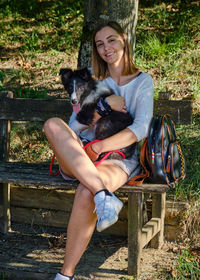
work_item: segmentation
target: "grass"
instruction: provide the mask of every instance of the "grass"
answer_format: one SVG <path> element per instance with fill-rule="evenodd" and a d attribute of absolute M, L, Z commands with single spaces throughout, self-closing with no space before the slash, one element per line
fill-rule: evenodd
<path fill-rule="evenodd" d="M 199 49 L 198 45 L 200 38 L 199 28 L 200 20 L 200 10 L 199 1 L 170 1 L 142 1 L 141 7 L 140 7 L 136 38 L 136 52 L 135 56 L 137 64 L 153 75 L 155 83 L 155 95 L 157 96 L 159 91 L 172 91 L 172 96 L 174 99 L 185 98 L 197 98 L 199 91 L 199 65 L 198 61 L 199 55 Z"/>
<path fill-rule="evenodd" d="M 51 49 L 59 51 L 65 51 L 66 49 L 79 48 L 79 37 L 81 28 L 82 16 L 82 1 L 34 1 L 36 0 L 21 1 L 1 0 L 0 5 L 1 11 L 0 15 L 2 18 L 1 24 L 2 32 L 0 44 L 3 50 L 10 50 L 12 45 L 12 49 L 23 52 L 25 51 L 32 52 L 43 51 Z"/>
<path fill-rule="evenodd" d="M 77 55 L 80 44 L 80 38 L 83 19 L 82 6 L 83 0 L 75 1 L 70 0 L 66 1 L 30 0 L 24 1 L 1 0 L 0 3 L 0 60 L 1 64 L 0 73 L 0 88 L 9 89 L 15 92 L 19 91 L 19 89 L 28 87 L 32 88 L 45 87 L 49 90 L 55 87 L 56 82 L 55 77 L 59 71 L 60 65 L 65 62 L 73 63 L 77 59 Z"/>
<path fill-rule="evenodd" d="M 16 90 L 16 97 L 19 98 L 34 98 L 45 99 L 47 96 L 47 89 L 37 88 L 26 88 L 22 89 L 20 88 Z"/>
<path fill-rule="evenodd" d="M 8 279 L 6 273 L 4 273 L 4 272 L 0 274 L 0 280 L 7 280 Z"/>
<path fill-rule="evenodd" d="M 174 267 L 171 271 L 171 275 L 170 279 L 174 279 L 181 280 L 189 279 L 193 280 L 200 279 L 200 257 L 199 252 L 194 250 L 194 251 L 189 248 L 187 248 L 180 250 L 180 252 L 178 254 L 178 260 Z"/>
<path fill-rule="evenodd" d="M 181 144 L 186 162 L 186 177 L 184 181 L 180 182 L 176 188 L 171 192 L 169 194 L 173 193 L 177 198 L 188 199 L 190 200 L 196 197 L 196 199 L 200 198 L 200 115 L 193 115 L 193 120 L 191 125 L 186 125 L 188 126 L 183 125 L 176 128 L 179 135 L 181 139 Z"/>
<path fill-rule="evenodd" d="M 11 157 L 13 161 L 17 161 L 36 162 L 34 163 L 41 162 L 49 162 L 51 158 L 53 155 L 53 153 L 43 132 L 43 126 L 42 124 L 38 122 L 39 123 L 26 122 L 25 124 L 21 123 L 13 123 L 11 133 L 11 142 L 10 151 Z"/>

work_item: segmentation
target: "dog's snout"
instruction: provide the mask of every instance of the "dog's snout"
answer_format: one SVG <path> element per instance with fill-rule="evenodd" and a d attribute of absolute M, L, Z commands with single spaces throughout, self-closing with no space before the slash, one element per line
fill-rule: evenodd
<path fill-rule="evenodd" d="M 78 102 L 78 100 L 76 99 L 71 99 L 71 103 L 74 105 L 76 105 Z"/>

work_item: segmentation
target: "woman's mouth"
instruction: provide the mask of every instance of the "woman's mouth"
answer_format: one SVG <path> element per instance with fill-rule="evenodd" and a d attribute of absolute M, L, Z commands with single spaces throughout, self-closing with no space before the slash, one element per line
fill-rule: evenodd
<path fill-rule="evenodd" d="M 114 53 L 112 52 L 108 52 L 110 53 L 105 54 L 106 58 L 110 58 Z"/>

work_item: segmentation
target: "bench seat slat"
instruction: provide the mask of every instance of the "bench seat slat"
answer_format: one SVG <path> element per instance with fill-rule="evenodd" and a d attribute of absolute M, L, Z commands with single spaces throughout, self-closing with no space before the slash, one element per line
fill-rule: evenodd
<path fill-rule="evenodd" d="M 49 164 L 39 163 L 10 162 L 9 162 L 0 162 L 0 183 L 7 183 L 18 184 L 23 185 L 46 186 L 54 188 L 58 187 L 62 189 L 67 189 L 76 188 L 78 184 L 78 181 L 65 180 L 59 175 L 55 177 L 52 177 L 49 172 Z M 160 193 L 165 192 L 169 189 L 167 185 L 148 184 L 144 184 L 139 186 L 133 186 L 125 185 L 117 191 L 124 192 L 151 192 Z M 55 165 L 55 170 L 58 170 L 58 165 Z"/>

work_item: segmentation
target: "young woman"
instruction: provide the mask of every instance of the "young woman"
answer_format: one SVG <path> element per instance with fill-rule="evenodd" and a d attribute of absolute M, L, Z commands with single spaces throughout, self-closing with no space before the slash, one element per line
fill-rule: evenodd
<path fill-rule="evenodd" d="M 71 214 L 68 226 L 66 248 L 64 263 L 60 273 L 57 274 L 54 280 L 68 280 L 73 278 L 75 268 L 86 248 L 89 242 L 97 224 L 97 230 L 102 231 L 117 221 L 119 212 L 122 207 L 122 203 L 113 193 L 131 178 L 139 173 L 140 169 L 137 150 L 130 159 L 116 160 L 109 159 L 104 161 L 100 164 L 96 168 L 93 163 L 101 153 L 126 147 L 141 140 L 147 136 L 149 126 L 153 111 L 153 85 L 152 78 L 147 74 L 139 71 L 134 65 L 128 43 L 127 36 L 117 22 L 109 22 L 98 27 L 94 33 L 93 40 L 93 58 L 92 68 L 93 74 L 107 86 L 113 89 L 116 95 L 109 96 L 103 103 L 106 102 L 110 105 L 112 109 L 123 111 L 127 110 L 134 117 L 134 123 L 122 131 L 102 141 L 96 142 L 89 146 L 85 153 L 83 149 L 82 139 L 86 139 L 90 141 L 94 140 L 93 127 L 88 128 L 77 135 L 71 130 L 70 124 L 76 116 L 73 112 L 68 126 L 65 122 L 60 119 L 56 118 L 49 119 L 45 124 L 44 129 L 49 142 L 59 162 L 61 173 L 65 179 L 70 177 L 78 179 L 80 183 L 77 189 Z M 94 123 L 102 116 L 98 106 L 98 110 L 95 114 Z"/>

